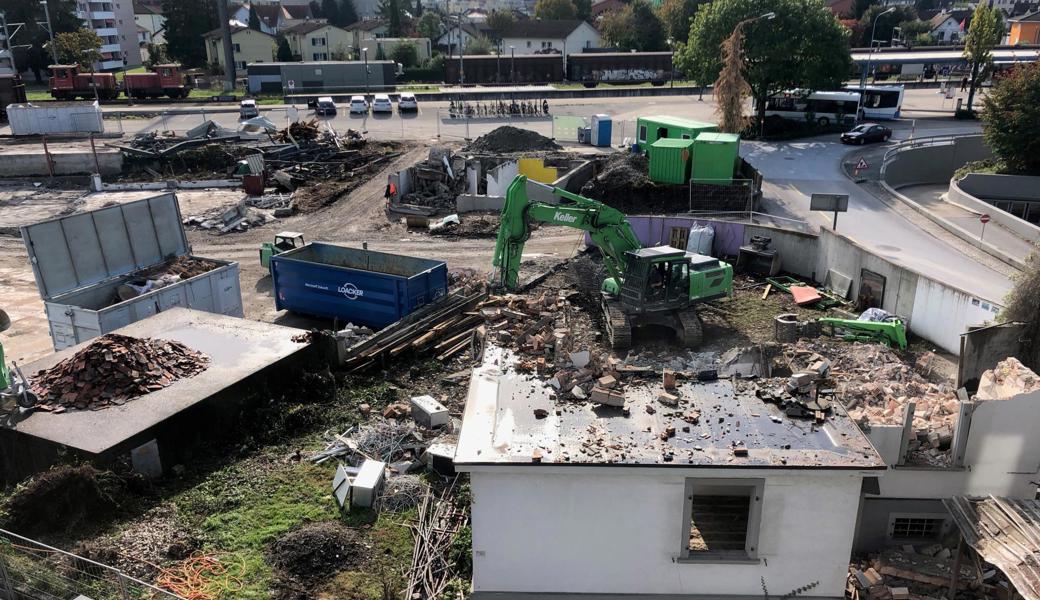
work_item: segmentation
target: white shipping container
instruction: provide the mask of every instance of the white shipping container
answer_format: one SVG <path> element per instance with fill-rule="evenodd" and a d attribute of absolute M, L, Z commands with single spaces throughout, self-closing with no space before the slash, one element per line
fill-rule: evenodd
<path fill-rule="evenodd" d="M 104 133 L 102 113 L 98 102 L 56 102 L 38 105 L 30 103 L 8 105 L 7 113 L 13 135 L 33 135 L 75 133 Z"/>
<path fill-rule="evenodd" d="M 175 257 L 191 256 L 176 196 L 171 193 L 58 218 L 23 227 L 21 231 L 48 318 L 54 349 L 60 350 L 99 336 L 167 309 L 178 306 L 237 317 L 243 316 L 238 263 L 204 258 L 216 267 L 212 270 L 120 302 L 117 293 L 119 287 Z"/>

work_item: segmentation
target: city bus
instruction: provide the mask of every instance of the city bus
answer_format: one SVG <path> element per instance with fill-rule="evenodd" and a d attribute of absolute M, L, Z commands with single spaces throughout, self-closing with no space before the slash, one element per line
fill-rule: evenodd
<path fill-rule="evenodd" d="M 765 117 L 775 116 L 790 120 L 801 121 L 812 121 L 823 128 L 833 124 L 850 124 L 856 121 L 860 100 L 860 93 L 850 91 L 823 91 L 806 93 L 802 90 L 792 90 L 779 93 L 769 98 L 766 104 Z"/>
<path fill-rule="evenodd" d="M 904 96 L 904 86 L 879 86 L 867 85 L 862 87 L 858 86 L 847 86 L 845 90 L 861 94 L 860 119 L 883 119 L 890 120 L 899 118 L 902 103 Z"/>

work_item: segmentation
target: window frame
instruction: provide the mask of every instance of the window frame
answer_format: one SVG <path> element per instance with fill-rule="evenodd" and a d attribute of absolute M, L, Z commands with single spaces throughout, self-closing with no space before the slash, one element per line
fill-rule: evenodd
<path fill-rule="evenodd" d="M 948 514 L 940 513 L 889 513 L 888 518 L 888 525 L 886 531 L 886 538 L 889 543 L 898 544 L 915 544 L 936 542 L 942 539 L 944 534 L 951 526 Z M 895 537 L 895 527 L 896 521 L 901 519 L 935 520 L 940 522 L 936 534 L 932 537 Z"/>
<path fill-rule="evenodd" d="M 692 478 L 685 478 L 681 534 L 680 539 L 680 551 L 677 562 L 687 563 L 742 564 L 756 564 L 760 562 L 759 547 L 765 479 L 759 478 Z M 697 552 L 690 550 L 689 543 L 692 524 L 692 499 L 694 495 L 743 495 L 732 492 L 739 490 L 746 492 L 750 499 L 744 552 L 736 551 Z"/>

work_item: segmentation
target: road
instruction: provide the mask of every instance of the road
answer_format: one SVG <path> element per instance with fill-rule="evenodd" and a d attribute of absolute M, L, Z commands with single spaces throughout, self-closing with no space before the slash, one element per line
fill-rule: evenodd
<path fill-rule="evenodd" d="M 763 173 L 763 208 L 766 213 L 805 220 L 817 227 L 831 227 L 832 213 L 814 213 L 808 210 L 808 199 L 812 193 L 849 194 L 849 212 L 838 216 L 838 230 L 890 261 L 943 281 L 981 298 L 999 303 L 1011 286 L 1010 269 L 977 251 L 892 199 L 876 194 L 873 186 L 855 183 L 842 170 L 842 159 L 855 162 L 862 154 L 870 159 L 872 169 L 877 169 L 881 152 L 875 148 L 867 151 L 850 150 L 828 137 L 780 144 L 749 142 L 742 144 L 742 155 Z M 977 132 L 979 127 L 951 121 L 917 121 L 916 136 Z M 905 121 L 893 123 L 894 142 L 909 136 L 912 124 Z"/>

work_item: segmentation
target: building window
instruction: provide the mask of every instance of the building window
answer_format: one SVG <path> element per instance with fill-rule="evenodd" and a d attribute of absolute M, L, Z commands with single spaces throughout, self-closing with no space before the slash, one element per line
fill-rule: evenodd
<path fill-rule="evenodd" d="M 686 483 L 682 535 L 681 559 L 693 561 L 757 561 L 758 542 L 764 479 L 688 479 Z"/>
<path fill-rule="evenodd" d="M 233 50 L 236 54 L 237 53 L 241 52 L 241 48 L 239 43 L 233 43 Z"/>
<path fill-rule="evenodd" d="M 526 43 L 526 47 L 531 49 L 532 43 L 529 39 Z"/>
<path fill-rule="evenodd" d="M 647 126 L 642 124 L 639 128 L 639 132 L 638 141 L 641 142 L 646 142 L 647 138 Z"/>
<path fill-rule="evenodd" d="M 936 540 L 941 536 L 945 522 L 944 518 L 937 516 L 893 516 L 890 523 L 889 534 L 890 540 L 906 541 L 927 541 Z"/>

